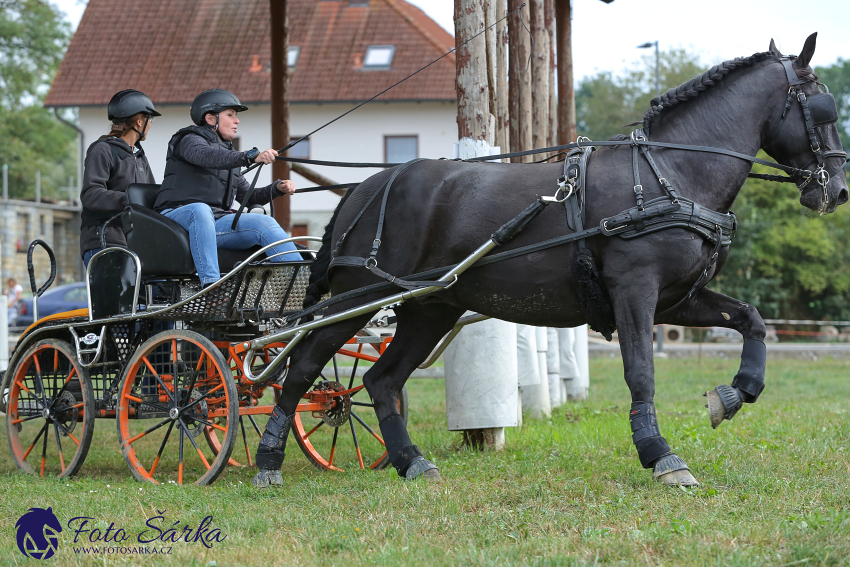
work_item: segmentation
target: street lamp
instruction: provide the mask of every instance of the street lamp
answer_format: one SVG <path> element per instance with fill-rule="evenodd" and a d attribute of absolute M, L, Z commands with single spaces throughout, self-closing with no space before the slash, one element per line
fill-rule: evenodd
<path fill-rule="evenodd" d="M 661 93 L 660 90 L 659 67 L 659 49 L 658 42 L 657 40 L 653 42 L 647 42 L 636 47 L 641 48 L 655 48 L 655 83 L 656 97 L 659 97 Z"/>

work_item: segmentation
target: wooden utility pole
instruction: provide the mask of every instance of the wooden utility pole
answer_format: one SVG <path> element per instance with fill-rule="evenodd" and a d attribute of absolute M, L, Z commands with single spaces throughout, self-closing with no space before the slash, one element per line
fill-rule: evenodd
<path fill-rule="evenodd" d="M 463 45 L 462 44 L 485 29 L 485 0 L 455 0 L 456 80 L 458 113 L 457 118 L 459 140 L 470 138 L 474 140 L 483 140 L 492 145 L 493 133 L 490 128 L 490 95 L 488 79 L 488 70 L 486 33 Z"/>
<path fill-rule="evenodd" d="M 288 50 L 289 45 L 287 0 L 269 0 L 271 27 L 271 105 L 272 147 L 279 149 L 284 147 L 290 143 L 289 122 L 289 85 Z M 275 218 L 284 230 L 290 231 L 290 196 L 284 196 L 274 199 L 274 208 Z M 290 175 L 289 163 L 284 161 L 275 161 L 272 167 L 273 179 L 289 179 Z"/>
<path fill-rule="evenodd" d="M 529 22 L 529 8 L 526 0 L 508 0 L 508 12 L 512 13 L 518 10 L 525 3 L 526 7 L 509 18 L 508 26 L 510 47 L 509 52 L 509 94 L 510 116 L 510 138 L 511 152 L 532 149 L 532 125 L 531 112 L 532 106 L 531 69 L 528 64 L 530 51 L 530 36 L 521 22 Z M 532 160 L 530 156 L 512 158 L 513 162 L 528 162 Z"/>
<path fill-rule="evenodd" d="M 576 128 L 576 121 L 575 98 L 573 83 L 572 54 L 571 47 L 571 0 L 555 0 L 557 49 L 558 93 L 558 140 L 559 144 L 566 144 L 575 141 L 577 135 Z"/>
<path fill-rule="evenodd" d="M 558 110 L 557 83 L 556 73 L 557 61 L 555 52 L 556 40 L 555 5 L 555 0 L 545 0 L 545 9 L 546 25 L 548 29 L 549 36 L 550 56 L 549 83 L 549 139 L 547 145 L 552 146 L 558 145 L 558 127 L 559 121 Z"/>
<path fill-rule="evenodd" d="M 527 149 L 547 147 L 549 140 L 549 97 L 550 58 L 551 50 L 549 29 L 547 25 L 545 5 L 548 0 L 530 0 L 531 30 L 534 48 L 532 55 L 531 75 L 532 81 L 532 147 Z"/>
<path fill-rule="evenodd" d="M 494 60 L 495 88 L 496 95 L 495 102 L 495 107 L 491 106 L 491 111 L 496 119 L 495 145 L 500 146 L 502 153 L 508 153 L 510 149 L 510 122 L 508 88 L 508 23 L 506 19 L 507 11 L 507 0 L 487 0 L 495 5 L 495 21 L 499 22 L 494 29 L 496 33 L 496 51 Z"/>

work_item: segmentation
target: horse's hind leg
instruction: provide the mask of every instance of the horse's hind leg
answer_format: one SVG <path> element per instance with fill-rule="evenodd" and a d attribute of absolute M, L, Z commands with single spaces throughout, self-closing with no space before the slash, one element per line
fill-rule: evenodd
<path fill-rule="evenodd" d="M 763 341 L 765 336 L 765 325 L 757 310 L 749 304 L 703 288 L 690 301 L 667 316 L 661 322 L 681 325 L 702 327 L 715 326 L 730 328 L 739 331 L 744 339 L 740 368 L 730 385 L 722 385 L 704 394 L 708 399 L 709 416 L 714 429 L 725 419 L 730 420 L 744 403 L 755 403 L 764 387 L 764 378 L 766 359 L 766 349 Z"/>
<path fill-rule="evenodd" d="M 627 281 L 613 281 L 610 290 L 617 324 L 624 369 L 624 376 L 631 393 L 632 401 L 629 416 L 633 439 L 642 467 L 653 469 L 653 476 L 663 484 L 689 486 L 699 484 L 690 472 L 686 463 L 672 451 L 659 429 L 654 403 L 655 386 L 653 344 L 652 336 L 654 309 L 658 295 L 646 290 L 657 290 L 655 283 L 650 281 L 636 281 L 632 279 Z"/>
<path fill-rule="evenodd" d="M 287 377 L 278 393 L 278 401 L 269 419 L 257 450 L 256 461 L 259 471 L 252 480 L 253 485 L 260 488 L 283 484 L 280 469 L 284 460 L 287 437 L 300 399 L 310 388 L 323 369 L 326 362 L 332 358 L 339 348 L 367 323 L 372 314 L 366 314 L 316 329 L 294 348 L 291 354 L 291 363 Z"/>
<path fill-rule="evenodd" d="M 390 461 L 402 478 L 411 479 L 421 476 L 435 481 L 440 478 L 437 466 L 423 457 L 417 446 L 412 443 L 403 420 L 398 411 L 398 399 L 408 377 L 427 357 L 441 338 L 450 331 L 465 310 L 442 304 L 423 304 L 413 301 L 406 303 L 395 310 L 398 320 L 396 334 L 386 351 L 364 376 L 363 382 L 373 402 Z"/>

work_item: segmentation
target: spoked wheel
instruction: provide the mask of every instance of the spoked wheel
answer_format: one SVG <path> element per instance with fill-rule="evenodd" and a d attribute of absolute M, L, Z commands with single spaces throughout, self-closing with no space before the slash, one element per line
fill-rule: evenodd
<path fill-rule="evenodd" d="M 226 417 L 238 413 L 237 392 L 231 369 L 218 349 L 208 339 L 194 332 L 182 330 L 167 330 L 156 335 L 141 345 L 129 362 L 118 392 L 117 430 L 122 451 L 131 471 L 138 480 L 156 483 L 170 482 L 203 485 L 215 480 L 227 464 L 237 436 L 237 427 Z M 207 427 L 217 430 L 220 442 L 217 452 L 198 439 Z"/>
<path fill-rule="evenodd" d="M 253 457 L 269 416 L 272 412 L 276 403 L 275 391 L 281 387 L 277 384 L 252 384 L 242 379 L 242 360 L 230 350 L 228 358 L 231 368 L 238 381 L 237 387 L 239 408 L 239 415 L 236 445 L 227 464 L 231 466 L 253 466 Z M 204 433 L 210 449 L 216 454 L 220 452 L 222 444 L 221 431 L 211 427 L 206 427 Z M 267 364 L 279 349 L 267 348 L 255 355 L 255 364 Z M 219 350 L 228 352 L 228 343 L 215 343 Z"/>
<path fill-rule="evenodd" d="M 93 433 L 95 413 L 94 396 L 88 373 L 76 359 L 73 347 L 67 342 L 56 339 L 45 339 L 30 347 L 15 368 L 10 387 L 6 420 L 8 436 L 12 454 L 18 468 L 28 473 L 41 475 L 54 474 L 60 478 L 73 476 L 80 470 L 89 449 Z"/>
<path fill-rule="evenodd" d="M 333 379 L 324 379 L 316 384 L 313 389 L 304 396 L 306 403 L 299 404 L 292 427 L 292 433 L 301 449 L 309 461 L 320 470 L 344 470 L 348 468 L 381 469 L 387 466 L 389 462 L 372 403 L 362 383 L 362 378 L 356 377 L 357 366 L 360 358 L 354 358 L 354 364 L 349 378 L 341 378 L 340 362 L 351 358 L 343 354 L 336 354 L 333 359 L 334 367 Z M 406 425 L 408 413 L 408 400 L 406 388 L 403 388 L 399 399 L 399 411 Z M 357 353 L 362 352 L 362 344 L 357 347 Z"/>

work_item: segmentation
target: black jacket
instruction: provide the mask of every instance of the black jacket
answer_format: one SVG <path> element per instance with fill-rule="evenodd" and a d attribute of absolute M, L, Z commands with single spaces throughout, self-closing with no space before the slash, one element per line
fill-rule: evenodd
<path fill-rule="evenodd" d="M 224 169 L 215 169 L 196 165 L 188 161 L 180 154 L 179 147 L 180 143 L 185 136 L 192 134 L 199 136 L 205 140 L 211 148 L 233 151 L 232 144 L 221 140 L 213 130 L 198 126 L 191 126 L 179 130 L 169 141 L 163 182 L 154 207 L 158 211 L 193 203 L 202 203 L 222 209 L 229 209 L 235 195 L 235 189 L 241 176 L 240 168 Z"/>
<path fill-rule="evenodd" d="M 272 198 L 282 195 L 276 189 L 276 183 L 249 191 L 250 185 L 241 173 L 241 168 L 250 164 L 245 152 L 234 151 L 231 142 L 223 142 L 212 128 L 192 126 L 179 130 L 171 139 L 168 146 L 164 179 L 154 207 L 159 212 L 193 203 L 202 203 L 210 206 L 216 219 L 229 214 L 234 200 L 247 206 L 267 204 Z"/>
<path fill-rule="evenodd" d="M 123 139 L 112 137 L 99 139 L 90 145 L 87 151 L 83 179 L 83 186 L 80 198 L 83 206 L 80 241 L 81 256 L 86 250 L 100 248 L 100 235 L 104 222 L 124 209 L 127 201 L 125 191 L 127 186 L 133 183 L 154 183 L 155 180 L 147 159 L 141 146 L 137 144 L 138 151 L 134 155 L 129 146 Z M 106 230 L 105 236 L 107 246 L 119 246 L 126 247 L 126 240 L 119 222 L 115 221 Z"/>

